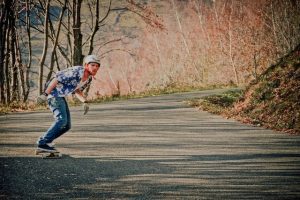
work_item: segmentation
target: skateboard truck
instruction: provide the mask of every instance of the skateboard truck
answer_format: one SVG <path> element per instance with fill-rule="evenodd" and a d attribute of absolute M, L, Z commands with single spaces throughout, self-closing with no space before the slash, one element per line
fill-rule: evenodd
<path fill-rule="evenodd" d="M 48 159 L 46 158 L 50 159 L 61 158 L 62 156 L 63 155 L 59 152 L 50 152 L 37 149 L 35 152 L 36 155 L 41 155 L 43 159 Z"/>

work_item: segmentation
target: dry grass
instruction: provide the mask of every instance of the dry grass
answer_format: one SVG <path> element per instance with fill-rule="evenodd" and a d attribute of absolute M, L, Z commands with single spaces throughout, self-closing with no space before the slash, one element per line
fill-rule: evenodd
<path fill-rule="evenodd" d="M 99 96 L 95 98 L 90 100 L 91 103 L 101 103 L 122 100 L 129 99 L 138 98 L 168 94 L 198 90 L 205 90 L 210 89 L 223 88 L 227 86 L 219 85 L 215 85 L 204 87 L 199 87 L 184 85 L 178 85 L 174 84 L 163 88 L 153 88 L 149 90 L 139 93 L 134 93 L 126 95 L 120 95 L 120 93 L 115 94 L 111 96 Z M 7 105 L 0 104 L 0 114 L 4 114 L 14 112 L 22 112 L 38 110 L 46 110 L 47 108 L 46 104 L 42 105 L 38 105 L 34 102 L 24 102 L 26 103 L 18 102 L 13 102 Z M 69 99 L 68 97 L 68 102 L 70 106 L 76 106 L 81 105 L 80 101 L 75 98 L 70 97 Z"/>
<path fill-rule="evenodd" d="M 284 131 L 293 134 L 300 134 L 300 50 L 298 45 L 298 48 L 282 59 L 277 64 L 272 66 L 264 73 L 260 77 L 256 82 L 251 83 L 245 91 L 241 93 L 240 91 L 232 91 L 219 95 L 207 97 L 200 100 L 198 99 L 190 101 L 191 105 L 199 107 L 200 109 L 208 111 L 212 113 L 224 115 L 224 116 L 234 118 L 243 122 L 265 127 L 275 130 Z"/>

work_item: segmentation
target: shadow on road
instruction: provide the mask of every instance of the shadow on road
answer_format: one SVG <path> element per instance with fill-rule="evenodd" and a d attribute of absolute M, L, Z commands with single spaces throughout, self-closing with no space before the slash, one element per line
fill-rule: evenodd
<path fill-rule="evenodd" d="M 65 156 L 61 159 L 46 160 L 39 157 L 32 157 L 36 140 L 51 124 L 53 119 L 48 111 L 42 112 L 20 113 L 0 116 L 0 172 L 1 178 L 0 199 L 171 199 L 281 199 L 300 199 L 300 136 L 290 136 L 256 127 L 244 125 L 237 122 L 203 112 L 198 112 L 193 108 L 187 107 L 182 101 L 188 98 L 192 98 L 219 92 L 215 90 L 137 99 L 96 105 L 92 105 L 88 115 L 83 116 L 81 107 L 71 107 L 72 123 L 72 129 L 56 141 L 57 147 Z"/>
<path fill-rule="evenodd" d="M 296 199 L 299 190 L 300 174 L 298 170 L 300 154 L 257 154 L 227 155 L 208 155 L 186 156 L 175 155 L 167 159 L 163 156 L 136 156 L 111 158 L 75 158 L 65 155 L 60 159 L 42 159 L 38 157 L 24 158 L 26 157 L 1 158 L 1 199 L 73 199 L 84 198 L 107 199 L 189 199 L 196 198 L 221 199 L 225 198 L 236 199 L 243 197 L 247 199 L 260 199 L 264 197 L 271 199 Z M 284 193 L 276 193 L 278 189 L 285 191 Z M 266 169 L 262 170 L 263 165 Z"/>

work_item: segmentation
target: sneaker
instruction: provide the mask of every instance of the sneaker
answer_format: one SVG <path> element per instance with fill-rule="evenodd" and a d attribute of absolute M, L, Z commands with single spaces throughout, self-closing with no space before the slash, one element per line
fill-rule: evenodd
<path fill-rule="evenodd" d="M 41 151 L 53 153 L 58 151 L 53 147 L 50 146 L 46 144 L 42 144 L 44 145 L 38 145 L 38 148 L 37 149 Z"/>
<path fill-rule="evenodd" d="M 46 144 L 50 147 L 54 147 L 53 148 L 55 147 L 55 143 L 48 143 Z"/>

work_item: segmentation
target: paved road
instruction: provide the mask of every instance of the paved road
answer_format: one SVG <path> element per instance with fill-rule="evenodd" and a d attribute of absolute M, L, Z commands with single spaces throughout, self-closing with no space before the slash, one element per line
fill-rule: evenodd
<path fill-rule="evenodd" d="M 300 199 L 300 136 L 293 136 L 260 128 L 246 125 L 188 107 L 182 102 L 188 98 L 197 97 L 214 93 L 220 90 L 215 90 L 162 96 L 107 103 L 99 105 L 93 105 L 88 116 L 82 116 L 80 107 L 70 108 L 73 122 L 72 130 L 56 141 L 57 148 L 61 150 L 65 155 L 62 159 L 50 160 L 44 160 L 34 155 L 34 144 L 39 135 L 51 125 L 52 117 L 50 111 L 12 114 L 0 116 L 0 136 L 1 192 L 0 199 L 173 199 L 296 199 Z"/>

